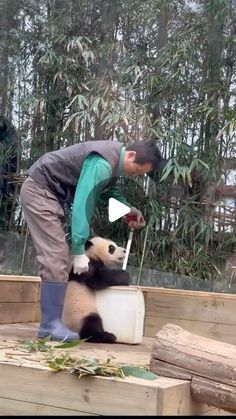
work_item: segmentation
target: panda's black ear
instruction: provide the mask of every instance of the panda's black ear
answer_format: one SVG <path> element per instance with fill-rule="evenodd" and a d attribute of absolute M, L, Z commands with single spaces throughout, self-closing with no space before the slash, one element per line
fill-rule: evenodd
<path fill-rule="evenodd" d="M 85 251 L 87 251 L 92 245 L 93 247 L 93 245 L 92 241 L 88 240 L 86 240 L 85 245 Z"/>

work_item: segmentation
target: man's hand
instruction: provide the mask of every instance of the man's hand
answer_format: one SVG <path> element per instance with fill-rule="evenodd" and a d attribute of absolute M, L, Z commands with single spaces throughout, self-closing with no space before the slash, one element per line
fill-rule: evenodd
<path fill-rule="evenodd" d="M 134 207 L 131 207 L 131 209 L 129 213 L 124 217 L 125 219 L 125 221 L 128 225 L 129 229 L 134 229 L 142 227 L 146 226 L 145 225 L 145 221 L 141 211 Z"/>
<path fill-rule="evenodd" d="M 73 269 L 74 273 L 80 274 L 84 272 L 88 272 L 89 268 L 89 265 L 90 259 L 84 254 L 80 255 L 78 255 L 74 256 L 73 263 Z"/>

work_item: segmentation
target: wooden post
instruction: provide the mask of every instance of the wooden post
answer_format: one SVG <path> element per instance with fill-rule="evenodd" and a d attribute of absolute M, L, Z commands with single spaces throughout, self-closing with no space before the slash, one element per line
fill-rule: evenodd
<path fill-rule="evenodd" d="M 203 403 L 236 413 L 236 346 L 193 334 L 174 324 L 166 324 L 156 335 L 153 345 L 150 362 L 150 370 L 155 373 L 172 378 L 187 379 L 191 381 L 191 394 L 196 401 Z"/>

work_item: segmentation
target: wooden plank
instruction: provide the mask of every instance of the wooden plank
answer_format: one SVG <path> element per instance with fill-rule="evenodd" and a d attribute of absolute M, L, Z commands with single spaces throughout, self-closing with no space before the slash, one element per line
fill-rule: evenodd
<path fill-rule="evenodd" d="M 13 281 L 5 280 L 1 279 L 0 284 L 0 302 L 8 303 L 29 302 L 38 302 L 40 297 L 40 284 L 36 282 L 27 282 L 19 280 L 20 281 Z"/>
<path fill-rule="evenodd" d="M 156 384 L 143 380 L 134 379 L 134 377 L 125 380 L 104 377 L 87 377 L 80 379 L 75 374 L 71 374 L 64 372 L 56 373 L 49 371 L 44 368 L 32 368 L 21 366 L 21 368 L 11 365 L 0 363 L 0 397 L 8 398 L 10 394 L 12 399 L 33 403 L 46 405 L 83 412 L 102 415 L 156 415 L 156 409 L 158 388 Z"/>
<path fill-rule="evenodd" d="M 0 363 L 0 410 L 2 399 L 8 399 L 10 404 L 14 399 L 15 402 L 28 403 L 27 410 L 28 414 L 40 415 L 35 409 L 35 405 L 45 406 L 45 410 L 53 408 L 79 412 L 85 414 L 111 416 L 145 416 L 168 415 L 172 416 L 191 415 L 201 415 L 210 410 L 209 405 L 197 403 L 190 396 L 190 382 L 162 377 L 154 381 L 148 381 L 129 377 L 124 380 L 118 378 L 96 377 L 88 377 L 80 379 L 75 375 L 63 372 L 55 373 L 48 371 L 43 368 L 31 368 L 23 366 L 19 367 Z"/>
<path fill-rule="evenodd" d="M 36 322 L 40 322 L 41 320 L 41 313 L 40 302 L 38 302 L 36 312 L 36 316 L 35 320 Z"/>
<path fill-rule="evenodd" d="M 176 385 L 166 387 L 162 386 L 159 390 L 158 396 L 157 411 L 157 416 L 201 416 L 206 414 L 210 411 L 216 410 L 206 404 L 198 403 L 193 400 L 190 393 L 190 385 L 187 381 L 182 381 L 182 384 L 177 384 L 178 380 L 173 380 L 173 382 L 176 381 Z"/>
<path fill-rule="evenodd" d="M 110 344 L 101 344 L 97 345 L 89 342 L 82 342 L 79 346 L 79 352 L 77 347 L 62 351 L 70 352 L 68 353 L 74 357 L 94 357 L 98 359 L 106 361 L 106 360 L 111 358 L 114 362 L 128 364 L 132 364 L 144 366 L 144 365 L 148 366 L 149 364 L 151 351 L 153 342 L 153 338 L 145 338 L 142 344 L 137 345 L 119 344 L 112 345 Z M 32 338 L 32 336 L 36 335 L 38 328 L 32 323 L 25 324 L 10 324 L 9 327 L 0 325 L 0 333 L 1 337 L 0 344 L 0 362 L 9 361 L 9 354 L 11 357 L 11 363 L 20 367 L 22 363 L 22 352 L 17 339 L 22 338 Z M 32 367 L 32 360 L 35 367 L 35 359 L 37 362 L 36 367 L 40 361 L 41 363 L 41 357 L 45 358 L 45 353 L 41 352 L 36 353 L 32 352 L 23 357 L 24 365 L 28 367 Z M 52 346 L 56 343 L 55 342 L 48 343 Z M 9 344 L 12 349 L 9 351 Z M 13 337 L 15 332 L 15 338 Z"/>
<path fill-rule="evenodd" d="M 33 303 L 26 302 L 22 303 L 0 303 L 0 324 L 13 323 L 29 322 L 33 322 L 36 320 L 38 305 L 38 303 Z"/>
<path fill-rule="evenodd" d="M 146 299 L 146 316 L 168 317 L 169 318 L 181 319 L 219 323 L 236 325 L 235 311 L 236 303 L 236 295 L 232 295 L 229 299 L 228 295 L 225 297 L 214 294 L 214 296 L 207 293 L 193 295 L 185 292 L 163 292 L 163 289 L 160 293 L 148 291 Z"/>
<path fill-rule="evenodd" d="M 191 398 L 189 381 L 163 377 L 159 377 L 154 381 L 143 380 L 129 377 L 124 380 L 116 378 L 90 377 L 79 379 L 77 375 L 64 372 L 53 373 L 45 365 L 46 354 L 42 352 L 36 353 L 22 353 L 16 340 L 5 340 L 7 325 L 0 326 L 0 335 L 4 336 L 0 343 L 0 411 L 8 408 L 17 409 L 17 412 L 28 415 L 53 414 L 53 408 L 59 415 L 63 415 L 62 409 L 71 416 L 74 411 L 81 415 L 123 415 L 134 416 L 139 415 L 143 416 L 168 415 L 203 415 L 214 410 L 207 405 L 197 403 Z M 84 341 L 79 348 L 73 348 L 62 351 L 68 353 L 72 356 L 90 356 L 105 360 L 110 358 L 117 362 L 122 362 L 126 364 L 143 365 L 149 363 L 153 342 L 153 338 L 144 338 L 143 343 L 139 345 L 105 344 L 95 345 Z M 11 324 L 7 333 L 14 334 L 18 337 L 31 337 L 31 332 L 37 330 L 34 324 L 18 325 Z M 14 414 L 14 412 L 6 410 L 6 414 Z"/>
<path fill-rule="evenodd" d="M 216 299 L 215 298 L 224 300 L 228 299 L 236 301 L 236 295 L 234 294 L 209 292 L 201 291 L 186 290 L 178 289 L 173 289 L 157 287 L 147 287 L 141 286 L 142 291 L 145 293 L 157 294 L 165 296 L 166 295 L 171 296 L 169 295 L 176 296 L 182 295 L 187 297 L 185 298 L 192 296 L 202 298 Z"/>
<path fill-rule="evenodd" d="M 190 414 L 190 412 L 194 411 L 193 407 L 191 403 L 189 389 L 189 383 L 183 380 L 182 385 L 177 384 L 168 389 L 168 387 L 164 388 L 160 388 L 158 401 L 157 408 L 157 416 L 173 416 L 173 405 L 178 413 L 174 414 L 178 416 L 186 415 Z M 196 411 L 201 410 L 201 406 L 200 409 L 194 410 Z"/>
<path fill-rule="evenodd" d="M 236 345 L 236 325 L 227 325 L 223 324 L 213 323 L 194 321 L 194 319 L 190 320 L 178 319 L 166 317 L 167 318 L 160 318 L 156 317 L 146 316 L 144 324 L 144 335 L 148 337 L 155 337 L 158 332 L 165 324 L 170 323 L 180 326 L 189 331 L 191 331 L 202 336 L 211 338 L 220 341 Z"/>
<path fill-rule="evenodd" d="M 77 410 L 66 409 L 49 406 L 37 403 L 33 403 L 23 402 L 18 400 L 14 400 L 10 398 L 0 398 L 0 416 L 41 416 L 86 416 L 91 414 L 85 412 L 81 412 Z M 96 416 L 95 414 L 91 416 Z"/>
<path fill-rule="evenodd" d="M 234 315 L 236 304 L 236 295 L 232 294 L 219 293 L 215 293 L 200 291 L 177 290 L 154 287 L 141 287 L 145 297 L 146 307 L 144 326 L 144 335 L 154 337 L 163 325 L 167 323 L 172 323 L 180 326 L 188 330 L 207 337 L 233 344 L 236 344 L 236 318 Z"/>
<path fill-rule="evenodd" d="M 27 338 L 32 339 L 37 336 L 38 328 L 38 324 L 32 322 L 29 322 L 25 323 L 18 323 L 4 324 L 0 324 L 0 338 L 1 336 L 0 345 L 0 349 L 4 340 L 5 341 L 9 341 L 9 339 L 13 339 L 14 340 L 22 338 Z M 0 350 L 0 358 L 1 356 L 1 349 Z"/>
<path fill-rule="evenodd" d="M 1 274 L 0 277 L 0 282 L 3 281 L 19 282 L 18 281 L 30 283 L 28 282 L 39 283 L 41 282 L 41 281 L 40 277 L 36 276 L 11 275 L 5 275 Z"/>

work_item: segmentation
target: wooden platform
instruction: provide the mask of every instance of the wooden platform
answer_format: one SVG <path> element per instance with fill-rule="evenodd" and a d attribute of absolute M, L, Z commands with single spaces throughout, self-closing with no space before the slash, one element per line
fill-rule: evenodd
<path fill-rule="evenodd" d="M 77 375 L 66 372 L 53 372 L 45 364 L 45 353 L 25 353 L 20 351 L 18 343 L 19 338 L 32 338 L 36 336 L 38 324 L 21 324 L 0 325 L 0 415 L 58 415 L 62 416 L 109 415 L 133 416 L 178 415 L 220 415 L 226 413 L 205 405 L 198 404 L 191 399 L 189 382 L 181 380 L 159 377 L 153 381 L 149 381 L 132 377 L 128 377 L 124 380 L 120 378 L 94 377 L 86 377 L 79 379 Z M 97 345 L 85 343 L 75 349 L 67 349 L 62 352 L 69 351 L 71 355 L 79 357 L 90 356 L 100 359 L 105 359 L 112 357 L 116 362 L 137 365 L 149 364 L 153 340 L 152 338 L 145 337 L 142 345 L 106 344 Z"/>
<path fill-rule="evenodd" d="M 95 415 L 161 416 L 231 415 L 209 406 L 194 402 L 191 396 L 189 381 L 160 377 L 153 381 L 149 381 L 132 377 L 121 378 L 93 377 L 86 377 L 79 379 L 77 375 L 64 372 L 53 372 L 45 364 L 44 354 L 40 353 L 25 354 L 20 351 L 18 340 L 22 338 L 32 339 L 36 337 L 39 319 L 40 278 L 34 277 L 0 275 L 0 415 L 72 415 L 76 416 Z M 194 333 L 236 345 L 236 319 L 235 315 L 236 295 L 146 287 L 141 287 L 144 294 L 145 304 L 144 337 L 143 343 L 139 345 L 114 344 L 110 345 L 84 343 L 75 349 L 67 349 L 72 356 L 81 357 L 89 356 L 104 360 L 110 358 L 119 363 L 138 365 L 149 365 L 154 337 L 164 324 L 171 323 L 181 326 Z"/>
<path fill-rule="evenodd" d="M 206 337 L 236 345 L 236 318 L 235 314 L 236 302 L 236 294 L 219 293 L 168 289 L 155 287 L 142 287 L 145 299 L 145 315 L 144 332 L 145 336 L 154 337 L 161 327 L 167 323 L 172 323 L 184 328 L 189 331 Z"/>
<path fill-rule="evenodd" d="M 232 294 L 168 289 L 155 287 L 141 287 L 144 295 L 145 303 L 144 335 L 148 337 L 154 337 L 161 327 L 167 323 L 173 323 L 203 336 L 229 343 L 236 345 L 236 318 L 235 314 L 236 300 L 236 295 Z M 0 275 L 0 324 L 12 323 L 31 322 L 39 321 L 40 317 L 39 303 L 40 295 L 40 281 L 39 277 L 29 276 L 18 276 Z"/>
<path fill-rule="evenodd" d="M 31 276 L 18 276 L 0 275 L 0 324 L 27 322 L 33 322 L 39 320 L 39 311 L 40 289 L 41 282 L 39 277 Z"/>

